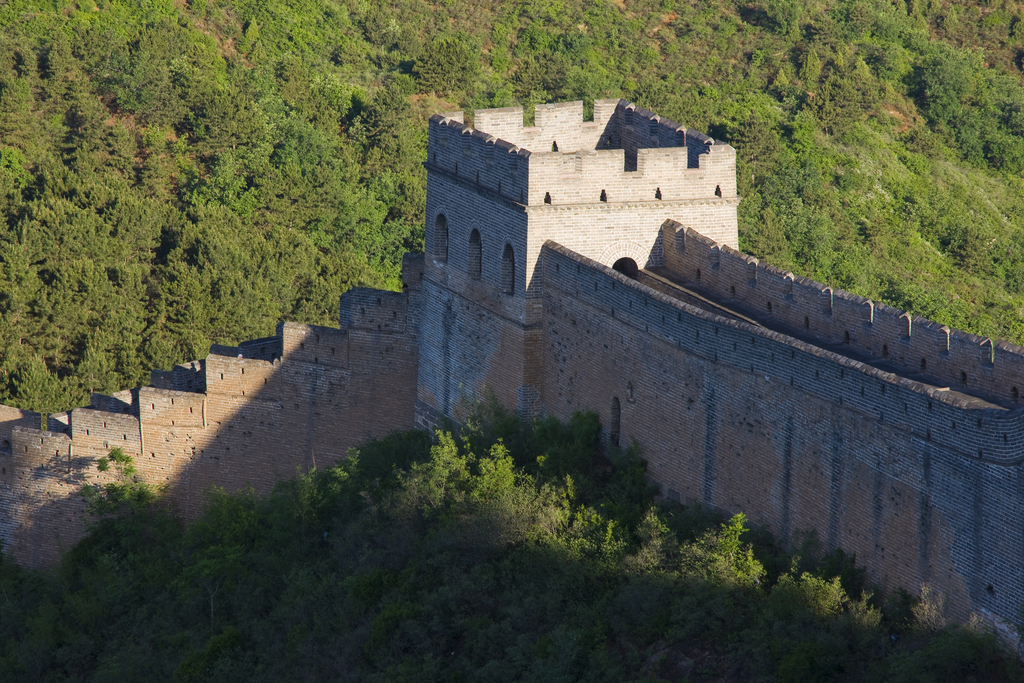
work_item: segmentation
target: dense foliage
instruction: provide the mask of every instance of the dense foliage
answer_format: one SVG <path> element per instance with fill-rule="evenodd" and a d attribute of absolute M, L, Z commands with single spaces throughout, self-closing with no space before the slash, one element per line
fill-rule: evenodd
<path fill-rule="evenodd" d="M 53 575 L 29 572 L 0 561 L 0 679 L 7 681 L 521 681 L 874 681 L 1021 681 L 1021 667 L 983 628 L 945 626 L 939 600 L 915 602 L 901 592 L 884 601 L 864 584 L 864 572 L 840 552 L 820 557 L 812 537 L 804 541 L 800 556 L 785 555 L 764 531 L 747 529 L 742 514 L 725 521 L 705 509 L 654 502 L 636 452 L 615 452 L 610 462 L 597 454 L 598 421 L 594 415 L 577 414 L 566 426 L 551 419 L 524 426 L 515 417 L 499 416 L 460 435 L 408 432 L 370 443 L 335 468 L 296 477 L 266 498 L 213 491 L 203 517 L 185 530 L 163 509 L 135 505 L 99 523 Z"/>
<path fill-rule="evenodd" d="M 741 247 L 774 264 L 973 332 L 1024 340 L 1024 94 L 1019 66 L 1024 39 L 1023 8 L 1013 0 L 959 3 L 946 0 L 796 0 L 464 1 L 154 0 L 7 0 L 0 13 L 0 401 L 44 411 L 83 402 L 89 391 L 112 391 L 144 381 L 149 370 L 203 355 L 210 341 L 228 343 L 269 333 L 280 318 L 331 324 L 340 292 L 355 284 L 396 287 L 400 254 L 420 248 L 423 221 L 425 118 L 432 111 L 620 95 L 735 144 L 741 155 Z"/>

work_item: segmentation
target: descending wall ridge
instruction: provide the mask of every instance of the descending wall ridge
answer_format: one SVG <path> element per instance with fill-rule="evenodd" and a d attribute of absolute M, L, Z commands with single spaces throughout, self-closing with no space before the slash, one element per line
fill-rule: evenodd
<path fill-rule="evenodd" d="M 841 401 L 845 408 L 875 419 L 883 419 L 916 437 L 941 442 L 967 459 L 1002 465 L 1018 465 L 1024 462 L 1024 405 L 1014 406 L 1011 410 L 874 367 L 868 363 L 762 326 L 723 316 L 662 293 L 549 240 L 543 254 L 546 282 L 560 280 L 563 267 L 570 273 L 576 265 L 586 267 L 573 278 L 572 297 L 607 311 L 607 315 L 687 352 L 718 364 L 729 365 L 816 395 L 822 400 Z M 709 256 L 719 245 L 691 232 L 690 236 L 707 248 L 702 256 Z M 768 267 L 780 281 L 779 292 L 784 292 L 792 274 Z M 671 237 L 686 229 L 667 220 L 664 230 Z M 747 264 L 757 260 L 734 251 Z M 666 254 L 667 268 L 673 268 L 675 259 Z M 804 278 L 809 286 L 825 287 Z M 759 282 L 767 284 L 767 276 Z"/>
<path fill-rule="evenodd" d="M 675 247 L 665 251 L 664 265 L 724 299 L 738 300 L 746 307 L 765 311 L 784 324 L 807 333 L 827 344 L 842 344 L 878 359 L 907 373 L 933 377 L 945 387 L 977 392 L 1010 407 L 1021 405 L 1020 392 L 1024 387 L 1024 347 L 967 333 L 862 297 L 783 271 L 673 222 L 665 225 L 664 242 Z M 933 391 L 933 398 L 954 402 L 945 391 Z"/>
<path fill-rule="evenodd" d="M 850 551 L 883 587 L 932 588 L 945 593 L 953 617 L 980 615 L 993 623 L 1015 619 L 1024 600 L 1024 528 L 1018 518 L 1024 502 L 1024 348 L 968 334 L 775 268 L 738 251 L 735 149 L 623 100 L 600 100 L 588 122 L 580 102 L 537 106 L 533 126 L 525 126 L 521 108 L 476 111 L 472 129 L 459 111 L 432 116 L 428 125 L 425 255 L 404 258 L 401 293 L 355 288 L 340 298 L 338 328 L 280 322 L 274 335 L 229 346 L 213 345 L 208 356 L 152 374 L 150 386 L 90 398 L 90 405 L 45 417 L 0 405 L 0 537 L 7 555 L 28 566 L 51 566 L 85 531 L 79 486 L 109 480 L 94 464 L 116 446 L 135 457 L 141 480 L 168 485 L 168 497 L 189 519 L 200 512 L 205 487 L 265 491 L 299 469 L 331 465 L 368 438 L 415 426 L 430 428 L 462 416 L 463 401 L 491 395 L 526 419 L 547 415 L 567 421 L 577 409 L 598 412 L 606 446 L 639 441 L 651 479 L 668 498 L 746 514 L 787 541 L 795 532 L 815 532 L 825 548 Z"/>

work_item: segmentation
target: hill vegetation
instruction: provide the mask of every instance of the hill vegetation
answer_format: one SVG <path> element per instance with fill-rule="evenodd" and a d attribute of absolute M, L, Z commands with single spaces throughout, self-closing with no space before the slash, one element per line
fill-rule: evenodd
<path fill-rule="evenodd" d="M 647 0 L 462 2 L 310 0 L 144 0 L 8 0 L 0 12 L 0 402 L 47 412 L 83 403 L 91 391 L 107 392 L 145 382 L 148 371 L 204 355 L 210 342 L 230 343 L 267 334 L 279 319 L 334 324 L 338 295 L 352 285 L 397 287 L 401 253 L 422 248 L 425 118 L 436 110 L 622 96 L 734 144 L 740 152 L 741 247 L 774 264 L 972 332 L 1024 342 L 1024 93 L 1020 73 L 1024 9 L 1012 0 L 962 3 L 943 0 L 753 0 Z"/>
<path fill-rule="evenodd" d="M 945 626 L 940 602 L 926 593 L 919 602 L 899 591 L 886 598 L 868 586 L 853 557 L 819 553 L 813 537 L 804 538 L 799 555 L 786 555 L 764 531 L 746 526 L 742 514 L 726 521 L 706 509 L 654 502 L 636 451 L 613 451 L 611 462 L 598 455 L 599 424 L 593 414 L 576 414 L 567 426 L 550 419 L 525 426 L 515 417 L 498 413 L 458 435 L 409 432 L 370 443 L 337 466 L 283 483 L 267 498 L 213 491 L 204 515 L 187 529 L 130 483 L 89 496 L 107 514 L 53 575 L 24 571 L 0 559 L 0 681 L 477 681 L 684 681 L 812 683 L 826 681 L 906 683 L 1022 681 L 1022 667 L 983 628 Z M 119 472 L 131 466 L 122 454 L 113 454 Z"/>

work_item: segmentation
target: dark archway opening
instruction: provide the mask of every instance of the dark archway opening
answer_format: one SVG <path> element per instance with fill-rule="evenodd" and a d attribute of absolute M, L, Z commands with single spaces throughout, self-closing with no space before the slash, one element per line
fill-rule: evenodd
<path fill-rule="evenodd" d="M 435 221 L 434 232 L 434 255 L 440 259 L 447 259 L 448 255 L 448 228 L 446 218 L 444 214 L 438 214 Z"/>
<path fill-rule="evenodd" d="M 502 290 L 504 293 L 513 294 L 515 287 L 515 258 L 513 249 L 511 245 L 506 244 L 502 256 Z"/>
<path fill-rule="evenodd" d="M 481 279 L 482 275 L 482 246 L 481 237 L 479 231 L 475 229 L 470 233 L 468 256 L 468 274 L 471 279 Z"/>
<path fill-rule="evenodd" d="M 637 263 L 632 258 L 624 257 L 617 260 L 613 265 L 613 269 L 633 279 L 637 279 L 639 269 Z"/>

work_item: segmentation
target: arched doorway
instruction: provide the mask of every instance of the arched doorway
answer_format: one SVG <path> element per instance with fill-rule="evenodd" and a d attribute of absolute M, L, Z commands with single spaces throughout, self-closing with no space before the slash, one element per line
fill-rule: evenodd
<path fill-rule="evenodd" d="M 633 279 L 637 279 L 639 269 L 636 261 L 628 257 L 622 257 L 615 261 L 613 265 L 613 269 Z"/>

